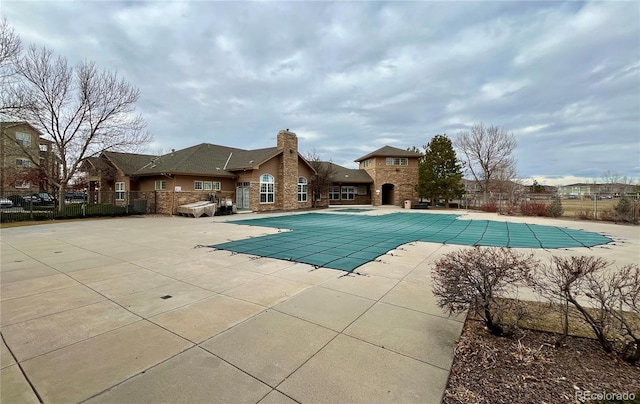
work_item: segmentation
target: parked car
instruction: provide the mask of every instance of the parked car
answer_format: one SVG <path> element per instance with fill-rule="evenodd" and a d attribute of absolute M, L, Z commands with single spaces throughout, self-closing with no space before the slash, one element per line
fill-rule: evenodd
<path fill-rule="evenodd" d="M 25 207 L 31 205 L 41 205 L 42 203 L 42 199 L 37 195 L 39 194 L 32 194 L 34 195 L 30 195 L 23 197 L 22 198 L 23 201 L 22 206 Z"/>
<path fill-rule="evenodd" d="M 39 193 L 31 195 L 34 196 L 40 199 L 40 203 L 38 203 L 42 206 L 57 206 L 58 204 L 57 198 L 55 198 L 52 194 L 45 192 L 41 192 Z"/>
<path fill-rule="evenodd" d="M 84 192 L 77 191 L 79 192 L 66 192 L 65 195 L 65 200 L 72 203 L 79 203 L 86 202 L 87 200 L 87 194 Z"/>
<path fill-rule="evenodd" d="M 25 206 L 24 198 L 22 196 L 18 195 L 11 195 L 6 198 L 13 202 L 13 206 L 20 207 Z"/>
<path fill-rule="evenodd" d="M 13 203 L 10 199 L 4 198 L 0 198 L 0 208 L 11 208 L 13 207 Z"/>

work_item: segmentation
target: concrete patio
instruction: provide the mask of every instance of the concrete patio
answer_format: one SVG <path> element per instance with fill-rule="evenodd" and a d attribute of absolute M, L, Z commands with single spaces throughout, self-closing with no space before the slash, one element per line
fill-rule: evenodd
<path fill-rule="evenodd" d="M 227 402 L 240 403 L 437 403 L 441 400 L 465 316 L 449 317 L 437 307 L 430 289 L 430 271 L 433 260 L 462 246 L 421 243 L 409 243 L 357 269 L 357 275 L 303 264 L 214 250 L 202 246 L 278 232 L 276 229 L 228 224 L 239 215 L 211 218 L 145 217 L 69 222 L 3 229 L 1 246 L 0 399 L 3 403 L 138 403 L 174 402 L 197 403 Z M 541 259 L 560 254 L 593 254 L 616 260 L 620 265 L 639 262 L 640 232 L 639 227 L 543 219 L 502 217 L 494 214 L 470 213 L 468 217 L 554 225 L 599 232 L 616 240 L 607 246 L 566 250 L 534 250 Z M 403 210 L 384 207 L 365 213 L 374 215 Z M 241 219 L 265 216 L 248 214 Z"/>

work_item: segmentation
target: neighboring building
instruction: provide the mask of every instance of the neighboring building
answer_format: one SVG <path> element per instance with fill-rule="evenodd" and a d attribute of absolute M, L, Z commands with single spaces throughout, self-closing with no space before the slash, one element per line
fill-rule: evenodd
<path fill-rule="evenodd" d="M 558 193 L 563 198 L 590 198 L 594 196 L 621 197 L 622 195 L 636 192 L 636 186 L 622 183 L 607 183 L 603 184 L 595 183 L 576 183 L 558 187 Z"/>
<path fill-rule="evenodd" d="M 414 186 L 417 185 L 419 160 L 423 155 L 418 152 L 409 151 L 389 146 L 385 146 L 355 160 L 359 165 L 359 169 L 366 171 L 372 180 L 373 191 L 371 195 L 371 201 L 374 206 L 383 205 L 390 205 L 403 206 L 405 200 L 416 202 L 419 198 Z"/>
<path fill-rule="evenodd" d="M 59 160 L 54 151 L 50 140 L 45 139 L 37 129 L 27 122 L 0 122 L 1 137 L 0 142 L 0 195 L 7 195 L 13 193 L 24 194 L 45 191 L 55 191 L 54 180 L 58 178 L 60 173 Z"/>
<path fill-rule="evenodd" d="M 130 193 L 155 191 L 155 210 L 159 213 L 173 213 L 179 205 L 206 199 L 231 199 L 239 210 L 264 211 L 309 209 L 312 205 L 312 194 L 309 185 L 316 177 L 317 171 L 299 154 L 297 135 L 287 130 L 278 132 L 276 147 L 253 150 L 247 150 L 205 143 L 159 156 L 126 153 L 104 152 L 98 157 L 87 159 L 82 170 L 88 173 L 89 192 L 100 196 L 100 202 L 112 202 L 129 205 L 136 196 L 130 197 Z M 330 184 L 326 192 L 316 195 L 316 206 L 340 205 L 385 204 L 402 206 L 405 200 L 417 201 L 416 185 L 418 174 L 418 161 L 422 154 L 386 146 L 357 160 L 360 164 L 360 169 L 352 169 L 328 162 L 318 162 L 322 165 L 331 165 Z"/>

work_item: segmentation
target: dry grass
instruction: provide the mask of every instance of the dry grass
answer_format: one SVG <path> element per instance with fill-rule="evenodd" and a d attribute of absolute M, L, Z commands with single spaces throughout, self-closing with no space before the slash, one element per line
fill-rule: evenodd
<path fill-rule="evenodd" d="M 561 307 L 547 303 L 531 301 L 515 301 L 508 299 L 510 303 L 504 305 L 505 309 L 504 317 L 505 323 L 514 324 L 521 328 L 558 334 L 563 334 L 562 326 L 563 322 L 563 316 Z M 574 307 L 569 307 L 568 326 L 568 335 L 594 339 L 595 336 L 591 328 L 584 320 L 581 314 Z M 640 314 L 636 313 L 628 313 L 627 318 L 636 324 L 640 329 Z M 587 309 L 594 312 L 594 316 L 597 309 Z"/>
<path fill-rule="evenodd" d="M 618 199 L 592 200 L 579 200 L 562 199 L 562 205 L 564 212 L 563 216 L 568 217 L 576 217 L 578 213 L 586 212 L 590 214 L 592 218 L 595 211 L 597 210 L 598 214 L 598 218 L 600 218 L 600 214 L 606 210 L 613 210 L 618 203 Z"/>

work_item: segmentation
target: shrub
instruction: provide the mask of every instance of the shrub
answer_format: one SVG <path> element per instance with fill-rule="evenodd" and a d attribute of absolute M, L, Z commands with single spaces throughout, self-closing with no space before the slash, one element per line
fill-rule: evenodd
<path fill-rule="evenodd" d="M 451 314 L 469 309 L 474 310 L 482 319 L 490 332 L 495 335 L 503 335 L 508 334 L 508 327 L 504 324 L 503 315 L 507 300 L 503 299 L 508 292 L 514 291 L 515 285 L 529 278 L 531 272 L 537 261 L 533 259 L 533 254 L 523 255 L 506 248 L 497 248 L 493 247 L 485 248 L 475 247 L 471 249 L 465 249 L 446 254 L 435 262 L 432 272 L 433 284 L 433 292 L 436 297 L 439 307 L 446 308 Z"/>
<path fill-rule="evenodd" d="M 557 197 L 553 199 L 553 200 L 547 207 L 546 214 L 551 217 L 560 217 L 563 215 L 564 211 L 561 200 L 561 199 Z"/>
<path fill-rule="evenodd" d="M 615 220 L 632 223 L 637 223 L 638 219 L 638 215 L 634 208 L 634 202 L 630 198 L 626 196 L 622 196 L 617 204 L 614 209 L 615 213 Z"/>
<path fill-rule="evenodd" d="M 617 270 L 613 269 L 611 263 L 601 257 L 585 256 L 573 256 L 569 257 L 554 257 L 550 265 L 542 266 L 537 274 L 529 278 L 531 286 L 543 296 L 564 308 L 564 333 L 568 332 L 569 305 L 575 308 L 581 317 L 589 326 L 605 351 L 618 353 L 626 360 L 633 363 L 640 362 L 640 270 L 637 264 L 625 266 Z"/>
<path fill-rule="evenodd" d="M 575 212 L 575 217 L 582 220 L 592 220 L 593 218 L 593 211 L 589 210 L 579 210 Z"/>
<path fill-rule="evenodd" d="M 492 200 L 486 203 L 481 206 L 481 210 L 485 212 L 489 212 L 494 213 L 498 211 L 498 207 L 496 201 Z"/>
<path fill-rule="evenodd" d="M 523 202 L 521 206 L 521 214 L 525 216 L 547 216 L 547 204 L 540 202 Z"/>

